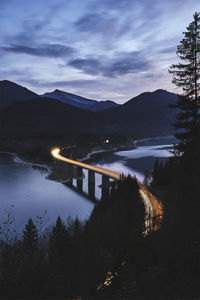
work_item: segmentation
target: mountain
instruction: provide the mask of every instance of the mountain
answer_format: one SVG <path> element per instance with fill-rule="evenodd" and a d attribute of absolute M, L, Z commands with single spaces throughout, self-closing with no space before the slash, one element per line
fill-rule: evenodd
<path fill-rule="evenodd" d="M 43 94 L 41 97 L 44 97 L 56 99 L 63 103 L 67 104 L 80 108 L 85 109 L 96 112 L 98 111 L 102 111 L 109 108 L 118 106 L 119 105 L 112 101 L 100 101 L 100 102 L 95 100 L 89 99 L 73 94 L 56 89 L 55 91 Z"/>
<path fill-rule="evenodd" d="M 29 90 L 28 89 L 17 84 L 7 80 L 2 80 L 4 81 L 0 81 L 0 109 L 6 108 L 7 107 L 13 103 L 17 101 L 29 101 L 39 96 L 35 93 Z"/>
<path fill-rule="evenodd" d="M 88 110 L 95 112 L 97 112 L 104 111 L 104 110 L 120 106 L 120 105 L 112 101 L 108 100 L 104 101 L 96 101 L 96 103 L 95 103 L 88 108 Z"/>
<path fill-rule="evenodd" d="M 15 102 L 6 109 L 0 111 L 0 129 L 5 136 L 25 137 L 44 136 L 54 136 L 58 137 L 66 134 L 85 133 L 97 133 L 102 128 L 95 113 L 66 104 L 51 98 L 43 98 L 39 97 L 31 101 L 23 102 Z"/>
<path fill-rule="evenodd" d="M 60 101 L 66 104 L 72 105 L 72 106 L 88 110 L 95 112 L 102 111 L 119 105 L 112 101 L 98 101 L 90 99 L 85 98 L 77 95 L 71 94 L 57 89 L 51 93 L 46 93 L 40 97 L 45 98 L 52 98 Z M 0 109 L 6 108 L 15 102 L 22 101 L 27 101 L 35 99 L 40 96 L 26 88 L 15 83 L 7 80 L 2 80 L 4 81 L 0 81 Z"/>
<path fill-rule="evenodd" d="M 145 92 L 131 99 L 124 104 L 119 106 L 112 107 L 113 103 L 110 101 L 105 101 L 99 102 L 64 92 L 56 90 L 54 94 L 61 97 L 63 101 L 53 98 L 52 93 L 50 98 L 39 96 L 25 88 L 8 81 L 0 81 L 0 129 L 6 136 L 13 135 L 19 136 L 36 135 L 52 135 L 81 133 L 104 134 L 108 135 L 117 134 L 129 135 L 136 138 L 145 137 L 149 137 L 173 134 L 173 124 L 178 110 L 169 108 L 169 104 L 175 104 L 177 100 L 177 95 L 163 90 L 157 90 L 153 92 Z M 69 104 L 63 103 L 65 95 L 65 100 Z M 111 108 L 105 108 L 111 106 Z"/>
<path fill-rule="evenodd" d="M 178 110 L 169 108 L 169 104 L 175 104 L 177 100 L 177 95 L 164 90 L 159 89 L 153 92 L 146 92 L 139 95 L 131 99 L 124 104 L 118 107 L 101 112 L 101 116 L 105 122 L 107 122 L 108 129 L 113 131 L 117 131 L 120 133 L 126 133 L 131 135 L 140 136 L 155 136 L 169 134 L 174 133 L 173 124 L 175 120 L 175 116 Z"/>

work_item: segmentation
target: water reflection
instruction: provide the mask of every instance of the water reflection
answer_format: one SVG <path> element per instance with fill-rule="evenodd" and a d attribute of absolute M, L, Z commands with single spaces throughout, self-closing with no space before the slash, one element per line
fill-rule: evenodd
<path fill-rule="evenodd" d="M 65 185 L 57 182 L 46 180 L 44 172 L 39 170 L 34 169 L 29 165 L 22 165 L 12 161 L 12 157 L 7 155 L 1 154 L 0 157 L 0 193 L 1 209 L 0 213 L 1 219 L 6 217 L 11 206 L 14 205 L 13 211 L 18 230 L 21 230 L 29 217 L 35 218 L 42 215 L 46 209 L 50 222 L 48 223 L 54 223 L 59 214 L 65 221 L 69 215 L 70 216 L 74 217 L 78 216 L 82 221 L 89 217 L 95 204 L 91 202 Z"/>
<path fill-rule="evenodd" d="M 131 174 L 132 176 L 136 176 L 139 181 L 143 183 L 145 172 L 152 170 L 156 159 L 165 162 L 168 157 L 172 156 L 171 150 L 173 149 L 173 145 L 176 143 L 176 139 L 172 136 L 152 138 L 140 140 L 136 142 L 132 149 L 124 151 L 112 152 L 94 154 L 89 163 L 96 165 L 100 167 L 110 169 L 119 173 L 122 173 L 126 175 Z"/>

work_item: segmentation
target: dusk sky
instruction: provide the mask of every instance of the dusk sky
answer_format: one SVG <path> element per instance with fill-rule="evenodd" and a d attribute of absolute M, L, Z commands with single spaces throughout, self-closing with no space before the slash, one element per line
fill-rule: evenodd
<path fill-rule="evenodd" d="M 193 19 L 194 11 L 200 11 L 200 0 L 194 0 L 65 0 L 0 0 L 0 80 L 8 79 L 24 86 L 39 94 L 52 91 L 56 88 L 90 98 L 100 100 L 105 100 L 109 99 L 121 103 L 145 91 L 152 91 L 162 88 L 176 93 L 176 87 L 171 84 L 171 76 L 168 72 L 169 66 L 176 61 L 176 48 L 179 42 L 183 37 L 182 33 Z"/>

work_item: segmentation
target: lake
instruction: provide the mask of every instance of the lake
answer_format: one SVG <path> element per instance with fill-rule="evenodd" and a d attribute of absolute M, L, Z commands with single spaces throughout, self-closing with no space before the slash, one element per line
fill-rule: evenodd
<path fill-rule="evenodd" d="M 0 190 L 1 212 L 0 210 L 1 223 L 8 218 L 9 210 L 14 218 L 17 230 L 20 231 L 23 229 L 25 224 L 31 216 L 36 223 L 44 215 L 43 219 L 44 227 L 54 223 L 58 215 L 65 221 L 69 215 L 74 218 L 77 216 L 82 220 L 86 220 L 91 214 L 94 204 L 82 195 L 63 184 L 45 179 L 47 175 L 47 170 L 32 168 L 31 164 L 24 163 L 16 158 L 16 156 L 4 153 L 0 153 Z M 145 171 L 151 171 L 156 158 L 163 161 L 172 154 L 169 151 L 173 146 L 176 141 L 173 137 L 165 137 L 163 138 L 157 138 L 140 140 L 135 143 L 133 149 L 126 150 L 115 152 L 103 152 L 95 154 L 91 157 L 89 163 L 121 173 L 127 174 L 136 175 L 139 180 L 143 181 Z M 101 194 L 101 190 L 99 186 L 101 183 L 101 176 L 96 173 L 96 197 L 100 198 Z M 87 171 L 84 170 L 85 178 L 83 181 L 83 191 L 87 192 L 88 187 L 87 178 Z M 75 186 L 75 179 L 73 183 Z"/>

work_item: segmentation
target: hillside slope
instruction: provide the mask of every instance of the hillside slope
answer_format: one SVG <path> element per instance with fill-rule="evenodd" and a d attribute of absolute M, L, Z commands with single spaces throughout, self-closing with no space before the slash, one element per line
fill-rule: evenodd
<path fill-rule="evenodd" d="M 42 97 L 35 94 L 24 88 L 9 82 L 7 83 L 3 82 L 3 86 L 8 86 L 8 92 L 0 99 L 10 99 L 10 105 L 1 107 L 0 114 L 0 127 L 1 133 L 8 136 L 13 135 L 21 136 L 34 135 L 57 135 L 79 133 L 112 135 L 113 134 L 121 134 L 136 137 L 149 137 L 173 134 L 173 125 L 177 111 L 174 109 L 169 108 L 169 104 L 174 104 L 177 100 L 177 95 L 163 90 L 159 90 L 152 92 L 143 93 L 131 99 L 124 104 L 120 106 L 112 108 L 99 112 L 94 112 L 67 104 L 52 98 Z M 20 97 L 22 101 L 17 101 Z M 13 94 L 16 89 L 17 93 Z M 100 101 L 97 105 L 101 105 Z"/>
<path fill-rule="evenodd" d="M 52 98 L 64 103 L 67 104 L 80 108 L 85 109 L 96 112 L 98 111 L 102 111 L 109 108 L 119 106 L 115 102 L 107 100 L 108 101 L 98 101 L 90 99 L 84 98 L 84 97 L 73 94 L 56 89 L 55 91 L 46 93 L 40 96 L 43 97 Z"/>
<path fill-rule="evenodd" d="M 157 91 L 143 93 L 131 99 L 124 104 L 116 108 L 110 109 L 100 113 L 102 117 L 107 124 L 109 129 L 114 131 L 118 130 L 120 134 L 121 133 L 126 133 L 132 135 L 132 134 L 140 136 L 153 136 L 169 134 L 173 133 L 173 125 L 177 111 L 174 109 L 169 108 L 169 104 L 175 104 L 177 100 L 177 95 L 163 90 L 155 90 Z"/>
<path fill-rule="evenodd" d="M 37 94 L 31 91 L 26 88 L 19 85 L 13 82 L 6 80 L 2 80 L 4 81 L 0 81 L 0 109 L 6 108 L 7 107 L 13 103 L 17 101 L 28 101 L 34 99 L 39 96 Z"/>

